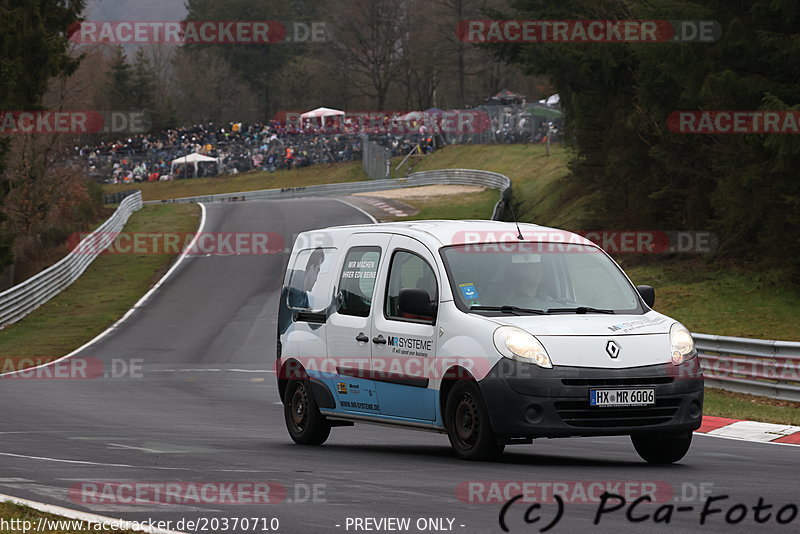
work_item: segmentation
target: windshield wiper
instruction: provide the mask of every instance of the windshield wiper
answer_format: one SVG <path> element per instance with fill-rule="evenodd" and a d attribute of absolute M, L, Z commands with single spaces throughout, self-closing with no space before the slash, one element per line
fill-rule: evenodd
<path fill-rule="evenodd" d="M 614 310 L 593 308 L 594 307 L 578 306 L 579 307 L 565 308 L 551 308 L 547 310 L 547 313 L 574 313 L 581 314 L 592 313 L 611 314 L 615 314 Z"/>
<path fill-rule="evenodd" d="M 498 311 L 504 313 L 509 313 L 514 314 L 523 313 L 543 315 L 547 313 L 543 310 L 537 309 L 532 309 L 513 306 L 488 306 L 474 305 L 470 307 L 470 311 Z"/>

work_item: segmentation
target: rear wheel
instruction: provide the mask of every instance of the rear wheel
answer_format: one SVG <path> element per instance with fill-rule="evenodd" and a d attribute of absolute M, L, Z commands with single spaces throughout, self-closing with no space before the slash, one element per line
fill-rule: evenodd
<path fill-rule="evenodd" d="M 653 464 L 669 464 L 674 463 L 682 459 L 687 453 L 690 447 L 692 439 L 692 433 L 690 432 L 684 435 L 674 436 L 654 436 L 636 435 L 630 436 L 635 449 L 642 459 Z"/>
<path fill-rule="evenodd" d="M 286 425 L 292 440 L 299 444 L 312 445 L 320 445 L 326 441 L 330 433 L 331 427 L 328 421 L 320 412 L 307 381 L 297 378 L 291 378 L 288 383 L 284 399 L 284 412 Z"/>
<path fill-rule="evenodd" d="M 464 459 L 473 460 L 491 459 L 503 452 L 504 445 L 499 443 L 490 425 L 488 413 L 484 401 L 477 384 L 471 380 L 462 379 L 457 382 L 450 391 L 446 402 L 445 423 L 451 445 L 456 454 Z"/>

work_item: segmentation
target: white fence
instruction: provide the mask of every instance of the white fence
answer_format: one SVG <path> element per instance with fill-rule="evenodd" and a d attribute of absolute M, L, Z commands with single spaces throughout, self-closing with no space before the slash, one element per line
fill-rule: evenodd
<path fill-rule="evenodd" d="M 114 235 L 122 229 L 131 213 L 142 208 L 142 197 L 140 191 L 123 199 L 114 214 L 91 234 L 84 239 L 66 256 L 52 266 L 23 282 L 0 293 L 0 327 L 16 322 L 55 296 L 75 281 L 96 258 L 99 252 L 113 240 Z M 92 243 L 91 247 L 81 248 L 84 243 Z"/>

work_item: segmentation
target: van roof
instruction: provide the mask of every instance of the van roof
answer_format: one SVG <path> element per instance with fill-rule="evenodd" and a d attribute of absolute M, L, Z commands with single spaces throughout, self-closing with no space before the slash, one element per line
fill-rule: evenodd
<path fill-rule="evenodd" d="M 354 233 L 376 232 L 397 234 L 413 237 L 434 248 L 452 245 L 475 243 L 518 241 L 518 233 L 515 223 L 489 220 L 421 220 L 415 221 L 339 226 L 322 229 L 318 231 L 339 238 Z M 589 245 L 593 243 L 579 235 L 564 230 L 520 222 L 519 227 L 525 241 L 538 242 L 571 243 Z"/>

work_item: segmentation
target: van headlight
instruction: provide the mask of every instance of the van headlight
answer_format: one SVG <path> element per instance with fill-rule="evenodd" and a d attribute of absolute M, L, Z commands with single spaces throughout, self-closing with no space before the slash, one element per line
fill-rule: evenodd
<path fill-rule="evenodd" d="M 548 354 L 543 346 L 535 336 L 519 328 L 508 326 L 503 326 L 496 329 L 493 336 L 495 346 L 500 353 L 507 358 L 523 362 L 535 364 L 543 368 L 552 368 L 553 366 Z"/>
<path fill-rule="evenodd" d="M 690 332 L 685 326 L 679 323 L 674 323 L 670 329 L 671 358 L 674 365 L 680 365 L 685 361 L 692 358 L 697 354 L 694 341 Z"/>

